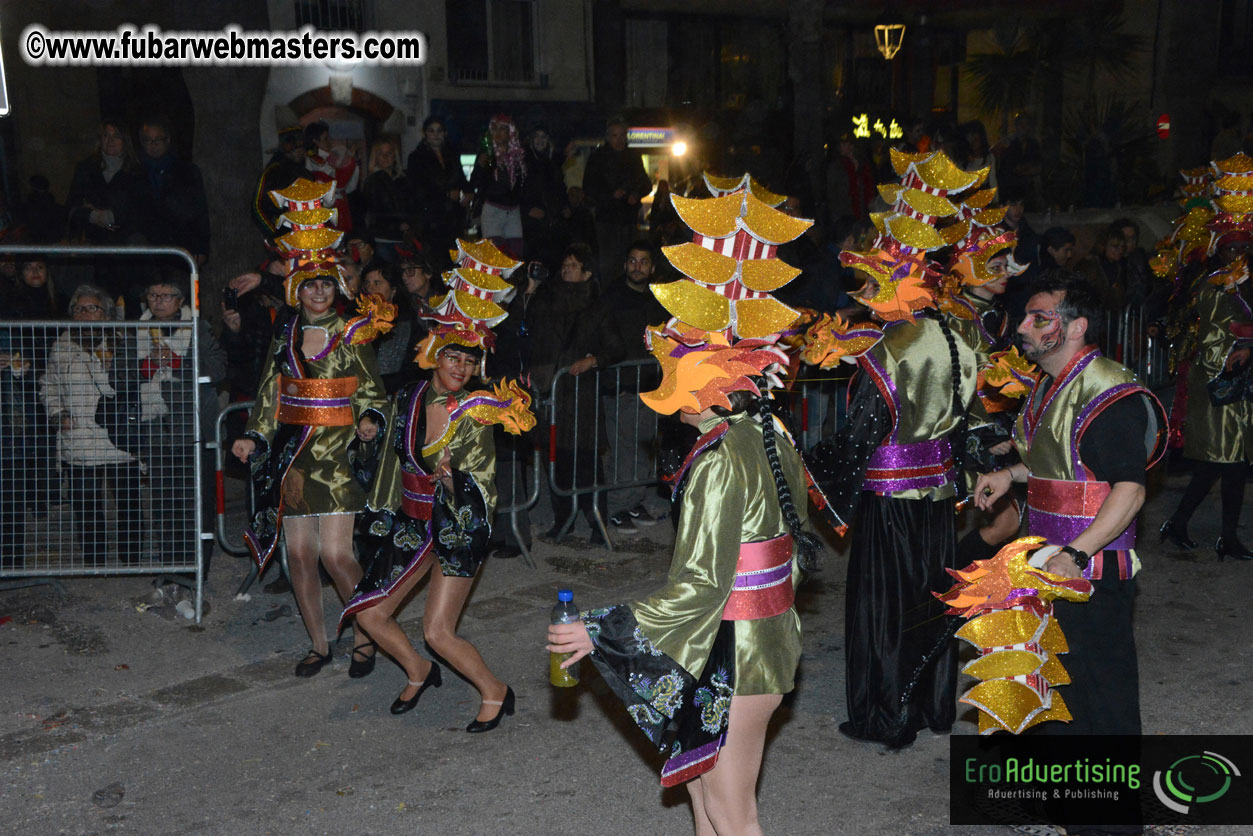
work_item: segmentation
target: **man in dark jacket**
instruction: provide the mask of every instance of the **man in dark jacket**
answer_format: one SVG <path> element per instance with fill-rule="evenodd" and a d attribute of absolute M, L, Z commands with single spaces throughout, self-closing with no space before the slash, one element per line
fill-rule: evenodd
<path fill-rule="evenodd" d="M 627 128 L 625 120 L 617 116 L 607 123 L 605 143 L 595 149 L 588 158 L 583 181 L 583 189 L 594 212 L 598 253 L 599 275 L 612 276 L 618 268 L 619 259 L 634 236 L 641 199 L 651 192 L 651 181 L 646 171 L 639 150 L 627 148 Z"/>
<path fill-rule="evenodd" d="M 147 208 L 142 231 L 149 244 L 182 247 L 194 256 L 198 264 L 203 264 L 209 255 L 210 231 L 208 207 L 201 172 L 193 163 L 178 158 L 171 152 L 171 134 L 168 121 L 156 116 L 145 121 L 140 128 L 140 142 L 143 150 L 141 174 L 147 186 L 146 197 Z"/>
<path fill-rule="evenodd" d="M 593 315 L 596 324 L 588 356 L 573 363 L 571 373 L 576 375 L 589 368 L 599 369 L 605 424 L 612 450 L 606 463 L 607 481 L 613 484 L 655 481 L 656 467 L 651 455 L 657 432 L 657 416 L 642 405 L 638 393 L 655 389 L 660 383 L 659 367 L 647 349 L 641 336 L 647 326 L 664 324 L 670 316 L 650 290 L 659 256 L 647 240 L 637 240 L 629 246 L 623 267 L 625 272 L 608 287 L 600 298 Z M 637 484 L 612 493 L 617 509 L 611 518 L 612 530 L 627 535 L 637 533 L 639 525 L 652 525 L 656 520 L 645 504 L 651 489 L 650 484 Z M 610 367 L 628 361 L 647 361 L 644 365 L 615 370 Z"/>

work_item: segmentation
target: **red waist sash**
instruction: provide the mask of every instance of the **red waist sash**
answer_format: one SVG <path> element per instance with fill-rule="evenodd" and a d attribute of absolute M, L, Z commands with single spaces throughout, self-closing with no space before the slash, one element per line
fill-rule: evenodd
<path fill-rule="evenodd" d="M 1108 483 L 1095 481 L 1070 481 L 1028 477 L 1028 534 L 1045 537 L 1048 543 L 1054 545 L 1066 545 L 1090 526 L 1112 489 Z M 1125 550 L 1135 548 L 1137 522 L 1133 521 L 1113 542 L 1104 547 L 1108 550 Z"/>
<path fill-rule="evenodd" d="M 794 589 L 791 581 L 793 541 L 791 535 L 784 535 L 770 540 L 741 544 L 736 569 L 735 582 L 722 616 L 722 620 L 751 620 L 767 618 L 782 614 L 792 607 L 794 600 Z"/>
<path fill-rule="evenodd" d="M 402 475 L 402 496 L 401 511 L 413 519 L 426 520 L 431 520 L 434 498 L 434 479 L 429 475 L 404 471 Z"/>

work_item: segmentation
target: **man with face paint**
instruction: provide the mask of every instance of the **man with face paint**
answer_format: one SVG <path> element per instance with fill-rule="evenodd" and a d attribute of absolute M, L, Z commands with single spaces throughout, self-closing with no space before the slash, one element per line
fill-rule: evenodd
<path fill-rule="evenodd" d="M 1132 606 L 1140 563 L 1135 551 L 1135 518 L 1145 499 L 1145 471 L 1158 461 L 1164 449 L 1166 417 L 1162 406 L 1128 369 L 1101 354 L 1095 344 L 1104 315 L 1096 296 L 1079 275 L 1059 271 L 1047 274 L 1029 302 L 1019 329 L 1026 356 L 1044 372 L 1032 389 L 1015 424 L 1014 440 L 1023 461 L 980 477 L 975 490 L 977 506 L 987 510 L 1005 494 L 1013 481 L 1028 483 L 1028 534 L 1047 538 L 1045 570 L 1068 578 L 1088 578 L 1096 589 L 1088 603 L 1055 602 L 1055 616 L 1064 627 L 1070 650 L 1065 663 L 1072 680 L 1064 696 L 1074 720 L 1069 723 L 1043 723 L 1036 727 L 1043 734 L 1140 734 L 1140 721 L 1136 653 L 1132 625 Z"/>

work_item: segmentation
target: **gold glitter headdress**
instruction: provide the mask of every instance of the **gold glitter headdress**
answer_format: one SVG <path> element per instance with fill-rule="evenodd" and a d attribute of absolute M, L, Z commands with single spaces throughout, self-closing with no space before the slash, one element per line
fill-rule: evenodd
<path fill-rule="evenodd" d="M 932 593 L 950 607 L 947 613 L 969 619 L 955 634 L 975 647 L 979 655 L 961 671 L 979 680 L 960 700 L 979 709 L 979 732 L 984 735 L 1003 730 L 1016 734 L 1047 720 L 1071 721 L 1071 714 L 1055 688 L 1071 681 L 1056 655 L 1067 652 L 1066 640 L 1053 613 L 1052 600 L 1061 599 L 1073 602 L 1086 602 L 1093 592 L 1090 580 L 1070 579 L 1034 568 L 1028 563 L 1031 554 L 1046 543 L 1043 537 L 1024 537 L 1007 544 L 990 560 L 976 561 L 962 570 L 948 570 L 958 581 L 946 594 Z"/>
<path fill-rule="evenodd" d="M 431 325 L 430 333 L 418 346 L 417 361 L 422 368 L 429 369 L 436 367 L 439 351 L 451 344 L 480 349 L 485 354 L 494 347 L 495 339 L 492 329 L 509 315 L 503 306 L 513 297 L 516 288 L 505 279 L 522 265 L 502 252 L 488 240 L 470 242 L 457 239 L 457 249 L 450 253 L 457 266 L 442 275 L 449 289 L 447 293 L 430 300 L 431 311 L 421 317 Z"/>
<path fill-rule="evenodd" d="M 772 207 L 776 208 L 787 199 L 785 195 L 774 193 L 766 189 L 747 173 L 738 178 L 717 176 L 707 172 L 703 172 L 703 180 L 712 197 L 719 197 L 736 192 L 747 191 L 760 201 Z"/>
<path fill-rule="evenodd" d="M 773 372 L 787 366 L 787 356 L 777 344 L 782 332 L 798 320 L 799 312 L 773 298 L 770 293 L 792 280 L 800 271 L 775 257 L 778 245 L 795 239 L 813 224 L 776 210 L 753 194 L 752 180 L 745 174 L 736 190 L 703 200 L 671 196 L 674 209 L 694 233 L 692 242 L 663 248 L 664 254 L 681 275 L 677 281 L 650 286 L 654 295 L 673 317 L 666 325 L 647 329 L 645 341 L 662 366 L 663 380 L 658 390 L 640 395 L 648 407 L 666 415 L 678 410 L 697 414 L 712 405 L 729 406 L 728 393 L 745 389 L 761 395 L 751 378 L 765 376 L 769 387 L 782 385 Z"/>
<path fill-rule="evenodd" d="M 343 233 L 325 225 L 337 221 L 337 211 L 329 207 L 335 201 L 335 185 L 334 181 L 322 182 L 301 178 L 283 189 L 270 191 L 271 200 L 284 211 L 277 221 L 278 228 L 289 230 L 275 240 L 278 250 L 288 260 L 284 285 L 287 304 L 297 307 L 299 286 L 304 282 L 319 277 L 333 278 L 344 297 L 352 299 L 335 251 L 343 237 Z"/>
<path fill-rule="evenodd" d="M 1233 238 L 1247 239 L 1253 236 L 1253 159 L 1241 152 L 1231 157 L 1211 163 L 1214 178 L 1212 184 L 1212 203 L 1218 214 L 1208 223 L 1208 228 L 1214 233 L 1209 249 L 1210 256 L 1222 245 Z"/>

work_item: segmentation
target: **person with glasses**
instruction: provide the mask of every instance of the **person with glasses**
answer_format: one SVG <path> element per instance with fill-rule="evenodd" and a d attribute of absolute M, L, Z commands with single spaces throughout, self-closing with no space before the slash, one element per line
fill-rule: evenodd
<path fill-rule="evenodd" d="M 200 170 L 196 165 L 177 156 L 172 149 L 172 131 L 169 121 L 163 117 L 152 117 L 143 122 L 139 132 L 145 204 L 141 231 L 148 244 L 177 246 L 188 250 L 199 265 L 204 263 L 210 251 L 210 231 L 207 199 Z"/>
<path fill-rule="evenodd" d="M 203 445 L 212 435 L 218 406 L 214 385 L 226 377 L 226 354 L 205 321 L 195 330 L 198 368 L 192 363 L 193 311 L 187 303 L 181 276 L 171 273 L 150 282 L 145 292 L 146 309 L 139 319 L 151 326 L 140 331 L 136 343 L 145 461 L 147 465 L 154 540 L 163 562 L 184 563 L 193 560 L 199 535 L 193 523 L 194 468 L 199 460 L 201 479 L 202 531 L 212 531 L 214 508 L 212 485 L 213 463 Z M 207 575 L 213 540 L 204 540 L 200 546 Z M 200 410 L 198 416 L 194 409 L 194 386 L 200 385 Z M 195 445 L 196 421 L 200 425 L 201 445 Z M 197 373 L 204 382 L 196 384 Z"/>
<path fill-rule="evenodd" d="M 47 370 L 41 382 L 41 396 L 51 424 L 59 430 L 58 451 L 69 488 L 69 498 L 85 565 L 102 567 L 107 561 L 106 500 L 111 491 L 116 510 L 116 551 L 111 565 L 134 565 L 140 562 L 143 525 L 139 488 L 140 470 L 135 436 L 128 431 L 134 403 L 126 372 L 133 360 L 133 349 L 120 331 L 89 325 L 113 319 L 113 305 L 107 293 L 91 285 L 81 285 L 73 292 L 68 310 L 73 324 L 62 332 L 50 350 Z"/>

